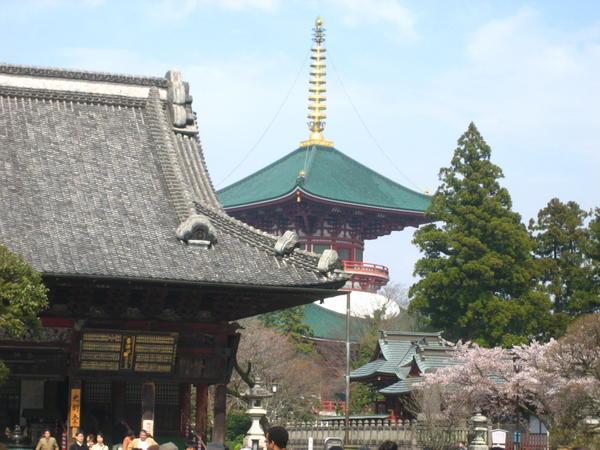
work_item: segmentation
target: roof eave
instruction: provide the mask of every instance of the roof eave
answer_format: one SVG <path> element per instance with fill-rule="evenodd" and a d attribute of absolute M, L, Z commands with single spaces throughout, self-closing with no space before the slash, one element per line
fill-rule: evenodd
<path fill-rule="evenodd" d="M 338 289 L 344 285 L 347 280 L 333 280 L 315 285 L 286 286 L 278 285 L 258 285 L 239 283 L 217 283 L 198 280 L 185 280 L 163 279 L 144 277 L 123 277 L 100 275 L 87 274 L 67 273 L 41 272 L 42 277 L 47 278 L 70 278 L 86 280 L 96 280 L 105 282 L 128 283 L 126 284 L 137 283 L 159 284 L 164 286 L 199 287 L 223 289 L 224 288 L 260 291 L 268 290 L 280 293 L 293 293 L 297 294 L 301 293 L 312 294 L 324 298 L 334 297 L 340 295 Z"/>
<path fill-rule="evenodd" d="M 349 202 L 347 201 L 320 196 L 300 187 L 297 187 L 292 190 L 279 196 L 254 202 L 240 204 L 228 206 L 224 204 L 223 207 L 228 212 L 237 212 L 242 210 L 259 206 L 266 206 L 281 203 L 295 198 L 296 192 L 300 192 L 305 195 L 308 199 L 323 203 L 332 204 L 336 206 L 344 206 L 362 209 L 374 212 L 390 212 L 399 213 L 423 217 L 425 216 L 425 210 L 415 210 L 358 203 Z"/>

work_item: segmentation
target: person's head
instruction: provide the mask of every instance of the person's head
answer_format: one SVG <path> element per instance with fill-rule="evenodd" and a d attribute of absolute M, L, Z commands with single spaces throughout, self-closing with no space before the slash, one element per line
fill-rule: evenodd
<path fill-rule="evenodd" d="M 378 450 L 398 450 L 398 448 L 397 443 L 394 442 L 389 440 L 385 440 L 379 447 Z"/>
<path fill-rule="evenodd" d="M 159 445 L 155 444 L 151 445 L 150 445 L 147 450 L 159 450 Z"/>
<path fill-rule="evenodd" d="M 276 448 L 281 449 L 285 449 L 287 445 L 289 439 L 289 435 L 287 431 L 284 427 L 278 426 L 273 426 L 267 430 L 266 435 L 266 442 L 268 450 L 275 450 Z"/>
<path fill-rule="evenodd" d="M 100 444 L 103 444 L 104 442 L 104 435 L 102 433 L 98 433 L 96 437 L 96 442 Z"/>
<path fill-rule="evenodd" d="M 87 435 L 87 442 L 89 443 L 93 443 L 95 441 L 95 437 L 94 434 L 91 433 Z"/>
<path fill-rule="evenodd" d="M 148 437 L 148 435 L 147 431 L 142 429 L 139 434 L 139 438 L 143 441 Z"/>
<path fill-rule="evenodd" d="M 196 444 L 192 441 L 188 441 L 186 444 L 186 450 L 195 450 L 196 448 Z"/>
<path fill-rule="evenodd" d="M 84 433 L 82 431 L 78 431 L 75 437 L 76 441 L 80 443 L 80 444 L 83 443 L 85 436 L 84 438 Z"/>
<path fill-rule="evenodd" d="M 46 439 L 50 438 L 51 434 L 49 429 L 45 429 L 44 428 L 43 435 Z"/>

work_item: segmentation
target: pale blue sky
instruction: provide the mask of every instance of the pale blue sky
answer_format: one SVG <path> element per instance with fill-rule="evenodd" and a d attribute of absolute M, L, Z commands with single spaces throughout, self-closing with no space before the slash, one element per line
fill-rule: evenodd
<path fill-rule="evenodd" d="M 346 88 L 368 126 L 394 165 L 378 150 L 356 116 L 331 66 L 329 70 L 329 117 L 326 134 L 340 150 L 404 185 L 435 191 L 438 169 L 448 164 L 457 139 L 473 120 L 493 149 L 493 160 L 504 169 L 504 184 L 511 192 L 515 209 L 527 221 L 552 197 L 579 202 L 586 209 L 600 204 L 600 3 L 596 1 L 516 1 L 276 0 L 118 1 L 4 0 L 0 2 L 0 60 L 9 63 L 75 68 L 162 76 L 169 68 L 179 68 L 190 83 L 208 165 L 216 186 L 221 188 L 293 150 L 307 134 L 305 123 L 308 76 L 306 64 L 277 120 L 247 161 L 227 179 L 223 180 L 266 130 L 306 59 L 314 17 L 324 16 L 329 54 Z M 419 254 L 411 244 L 411 229 L 367 243 L 365 259 L 390 266 L 392 279 L 407 285 L 412 282 L 412 267 Z"/>

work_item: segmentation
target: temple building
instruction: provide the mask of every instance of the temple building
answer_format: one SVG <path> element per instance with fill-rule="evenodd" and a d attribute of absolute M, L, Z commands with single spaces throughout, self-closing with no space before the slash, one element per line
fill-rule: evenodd
<path fill-rule="evenodd" d="M 295 150 L 260 170 L 218 191 L 218 195 L 227 213 L 257 228 L 275 234 L 280 234 L 289 229 L 295 230 L 304 249 L 317 253 L 333 249 L 342 261 L 344 270 L 352 275 L 343 289 L 353 291 L 376 292 L 389 281 L 388 268 L 381 264 L 364 261 L 365 241 L 409 227 L 416 227 L 428 221 L 424 214 L 430 202 L 430 197 L 402 186 L 349 157 L 335 147 L 324 135 L 326 112 L 326 60 L 325 37 L 322 19 L 318 18 L 315 23 L 311 56 L 308 117 L 309 136 Z"/>
<path fill-rule="evenodd" d="M 178 71 L 169 71 L 164 78 L 143 77 L 0 64 L 0 243 L 21 256 L 40 272 L 49 291 L 49 308 L 41 314 L 42 332 L 16 338 L 0 330 L 0 358 L 11 369 L 8 381 L 0 387 L 0 429 L 27 428 L 30 438 L 36 439 L 44 425 L 71 436 L 76 429 L 109 434 L 123 420 L 137 432 L 143 427 L 163 441 L 166 436 L 185 437 L 192 427 L 201 434 L 207 430 L 207 387 L 215 385 L 212 442 L 222 445 L 224 437 L 226 383 L 230 377 L 239 337 L 235 320 L 332 296 L 348 281 L 333 253 L 320 256 L 295 247 L 294 242 L 263 232 L 229 216 L 218 200 L 205 165 L 189 88 Z M 191 385 L 195 385 L 195 411 L 191 411 Z M 284 224 L 270 231 L 284 231 Z"/>
<path fill-rule="evenodd" d="M 355 370 L 350 373 L 350 381 L 370 384 L 384 397 L 384 401 L 377 401 L 373 406 L 375 414 L 386 414 L 393 420 L 400 419 L 404 420 L 416 418 L 415 411 L 407 410 L 408 399 L 415 385 L 425 373 L 457 363 L 452 358 L 454 345 L 443 339 L 440 332 L 433 333 L 392 331 L 381 331 L 373 356 L 370 362 Z"/>

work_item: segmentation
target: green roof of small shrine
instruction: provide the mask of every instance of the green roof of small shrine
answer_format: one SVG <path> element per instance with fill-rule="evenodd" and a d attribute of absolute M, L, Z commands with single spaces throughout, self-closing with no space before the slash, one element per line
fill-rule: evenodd
<path fill-rule="evenodd" d="M 374 171 L 334 148 L 314 145 L 316 146 L 300 147 L 277 161 L 233 184 L 218 191 L 219 199 L 225 208 L 236 207 L 270 201 L 286 196 L 298 189 L 317 197 L 334 201 L 370 207 L 417 212 L 423 213 L 429 206 L 430 197 L 407 188 Z"/>
<path fill-rule="evenodd" d="M 415 359 L 422 373 L 430 369 L 445 366 L 449 355 L 442 354 L 428 355 L 426 359 L 419 357 L 419 349 L 443 350 L 448 348 L 441 337 L 441 332 L 432 333 L 420 332 L 388 332 L 382 331 L 377 346 L 378 357 L 366 364 L 352 371 L 350 375 L 351 380 L 357 380 L 371 377 L 379 374 L 384 375 L 393 375 L 399 378 L 405 378 L 408 374 L 405 366 Z"/>

